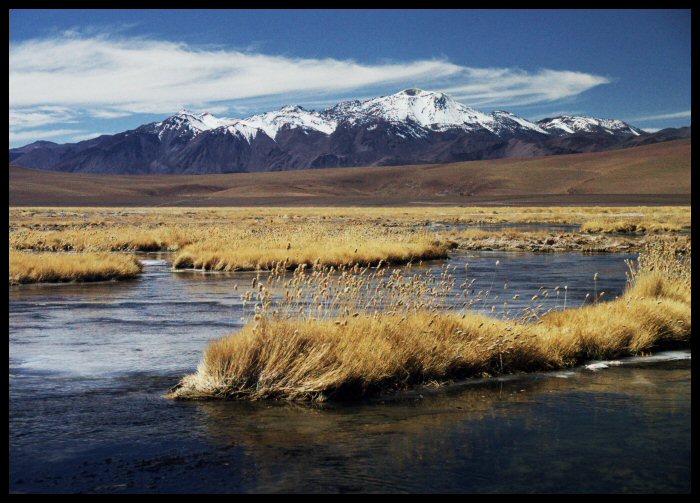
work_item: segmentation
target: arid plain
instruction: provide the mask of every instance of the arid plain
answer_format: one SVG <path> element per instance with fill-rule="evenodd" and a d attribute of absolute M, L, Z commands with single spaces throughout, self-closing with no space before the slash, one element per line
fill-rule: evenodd
<path fill-rule="evenodd" d="M 690 204 L 691 162 L 691 140 L 678 140 L 607 152 L 553 156 L 537 158 L 476 161 L 437 165 L 338 168 L 249 174 L 245 173 L 187 176 L 121 176 L 60 173 L 9 166 L 9 201 L 12 206 L 344 206 L 505 205 L 633 205 L 658 204 L 686 205 Z"/>

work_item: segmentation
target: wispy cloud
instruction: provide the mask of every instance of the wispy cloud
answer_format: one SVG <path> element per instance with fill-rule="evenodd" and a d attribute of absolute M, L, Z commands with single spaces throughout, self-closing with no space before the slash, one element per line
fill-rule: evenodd
<path fill-rule="evenodd" d="M 72 32 L 49 38 L 35 39 L 13 44 L 10 53 L 10 107 L 50 105 L 109 107 L 112 112 L 120 111 L 162 113 L 179 107 L 298 93 L 315 93 L 332 94 L 381 85 L 442 84 L 443 90 L 474 103 L 522 104 L 538 101 L 552 101 L 578 94 L 595 86 L 609 82 L 607 78 L 574 71 L 544 70 L 532 73 L 517 69 L 499 68 L 480 69 L 461 66 L 442 59 L 374 64 L 363 64 L 351 60 L 294 58 L 221 49 L 201 49 L 178 43 L 138 38 L 115 38 L 104 35 L 81 36 Z"/>
<path fill-rule="evenodd" d="M 76 135 L 71 137 L 71 141 L 76 142 L 78 142 L 95 138 L 102 135 L 108 134 L 110 133 L 98 132 L 90 132 L 92 133 L 82 134 Z"/>
<path fill-rule="evenodd" d="M 546 102 L 552 102 L 578 95 L 594 87 L 611 82 L 608 78 L 580 72 L 543 69 L 533 73 L 517 69 L 503 68 L 488 68 L 484 69 L 464 68 L 464 83 L 446 89 L 445 92 L 474 105 L 520 106 Z"/>
<path fill-rule="evenodd" d="M 529 120 L 535 120 L 535 121 L 547 118 L 550 118 L 567 115 L 571 116 L 580 115 L 584 113 L 582 110 L 566 109 L 558 109 L 558 110 L 542 113 L 537 114 L 528 116 Z"/>
<path fill-rule="evenodd" d="M 335 103 L 339 98 L 369 96 L 377 90 L 395 92 L 403 88 L 416 86 L 445 92 L 471 105 L 511 106 L 555 102 L 574 97 L 589 89 L 610 82 L 609 78 L 580 72 L 544 69 L 533 72 L 510 68 L 475 68 L 455 64 L 445 59 L 385 62 L 370 64 L 351 60 L 298 58 L 215 47 L 198 47 L 176 42 L 71 30 L 11 44 L 9 82 L 10 126 L 16 140 L 22 137 L 30 138 L 29 130 L 35 127 L 82 121 L 87 118 L 112 119 L 137 114 L 170 114 L 183 107 L 215 113 L 238 112 L 256 107 L 258 111 L 286 102 L 290 104 Z"/>
<path fill-rule="evenodd" d="M 32 128 L 51 124 L 75 122 L 75 115 L 70 108 L 62 106 L 37 106 L 39 107 L 9 109 L 9 121 L 12 126 L 18 129 Z"/>
<path fill-rule="evenodd" d="M 149 113 L 160 113 L 181 107 L 257 97 L 303 92 L 334 92 L 368 86 L 449 77 L 462 71 L 459 66 L 443 60 L 424 60 L 405 63 L 371 65 L 333 59 L 304 59 L 212 49 L 204 50 L 173 42 L 138 39 L 111 39 L 105 36 L 86 38 L 65 35 L 59 38 L 31 40 L 12 45 L 10 57 L 10 106 L 31 106 L 57 104 L 68 106 L 109 106 L 114 110 Z"/>
<path fill-rule="evenodd" d="M 662 120 L 670 119 L 691 118 L 691 110 L 687 110 L 685 111 L 676 112 L 672 113 L 668 113 L 638 117 L 630 120 L 639 122 L 643 121 Z"/>
<path fill-rule="evenodd" d="M 60 137 L 82 133 L 86 133 L 86 130 L 74 129 L 62 129 L 44 130 L 31 129 L 23 131 L 15 132 L 10 131 L 9 136 L 9 140 L 11 143 L 16 142 L 22 142 L 30 140 L 33 141 L 49 138 Z"/>
<path fill-rule="evenodd" d="M 101 119 L 111 119 L 125 117 L 131 115 L 131 112 L 122 110 L 98 109 L 91 109 L 86 111 L 89 116 Z"/>

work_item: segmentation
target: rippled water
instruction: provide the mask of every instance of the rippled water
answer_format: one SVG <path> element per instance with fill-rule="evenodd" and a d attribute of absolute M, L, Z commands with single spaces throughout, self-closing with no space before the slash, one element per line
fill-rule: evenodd
<path fill-rule="evenodd" d="M 472 381 L 440 390 L 423 389 L 382 400 L 318 407 L 261 403 L 205 402 L 186 403 L 164 400 L 163 393 L 197 365 L 207 341 L 241 327 L 245 316 L 239 294 L 250 284 L 253 273 L 213 274 L 169 271 L 167 255 L 147 255 L 143 277 L 131 281 L 95 284 L 29 285 L 9 288 L 10 406 L 10 489 L 17 492 L 66 491 L 128 492 L 157 491 L 249 492 L 430 491 L 682 492 L 690 490 L 690 352 L 671 353 L 663 357 L 626 360 L 622 366 L 608 365 L 513 378 Z M 565 254 L 547 255 L 491 252 L 452 257 L 456 274 L 463 275 L 465 262 L 478 284 L 491 288 L 496 306 L 508 297 L 511 316 L 521 307 L 511 295 L 526 296 L 567 284 L 567 306 L 579 306 L 593 289 L 593 273 L 600 273 L 597 288 L 611 298 L 624 288 L 627 256 Z M 549 295 L 549 307 L 563 307 L 563 298 Z"/>

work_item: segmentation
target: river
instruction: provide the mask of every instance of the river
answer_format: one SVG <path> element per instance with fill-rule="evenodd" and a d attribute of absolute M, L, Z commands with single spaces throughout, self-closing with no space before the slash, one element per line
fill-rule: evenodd
<path fill-rule="evenodd" d="M 172 272 L 169 254 L 143 254 L 145 272 L 136 280 L 90 284 L 24 285 L 9 288 L 10 488 L 11 492 L 686 492 L 690 491 L 690 350 L 598 363 L 564 371 L 469 381 L 442 388 L 422 388 L 406 393 L 354 402 L 324 405 L 220 402 L 175 402 L 162 397 L 183 375 L 194 371 L 208 341 L 237 330 L 252 313 L 244 311 L 240 295 L 255 273 Z M 564 284 L 567 308 L 589 302 L 594 290 L 610 299 L 624 290 L 627 255 L 538 254 L 497 252 L 453 255 L 448 262 L 461 283 L 466 270 L 480 288 L 489 288 L 497 316 L 512 316 L 546 288 L 545 308 L 564 308 Z M 439 270 L 446 262 L 438 261 L 422 266 Z M 491 313 L 488 304 L 478 309 Z"/>

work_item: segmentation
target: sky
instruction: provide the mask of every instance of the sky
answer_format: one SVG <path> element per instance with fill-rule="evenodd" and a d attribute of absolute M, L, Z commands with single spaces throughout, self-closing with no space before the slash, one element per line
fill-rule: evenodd
<path fill-rule="evenodd" d="M 411 87 L 443 92 L 480 111 L 507 110 L 530 120 L 567 114 L 620 119 L 648 131 L 691 125 L 691 10 L 285 10 L 10 10 L 9 123 L 11 148 L 42 140 L 66 143 L 119 132 L 164 119 L 184 108 L 230 118 L 245 117 L 291 104 L 319 111 L 345 99 L 365 99 L 392 94 Z"/>

